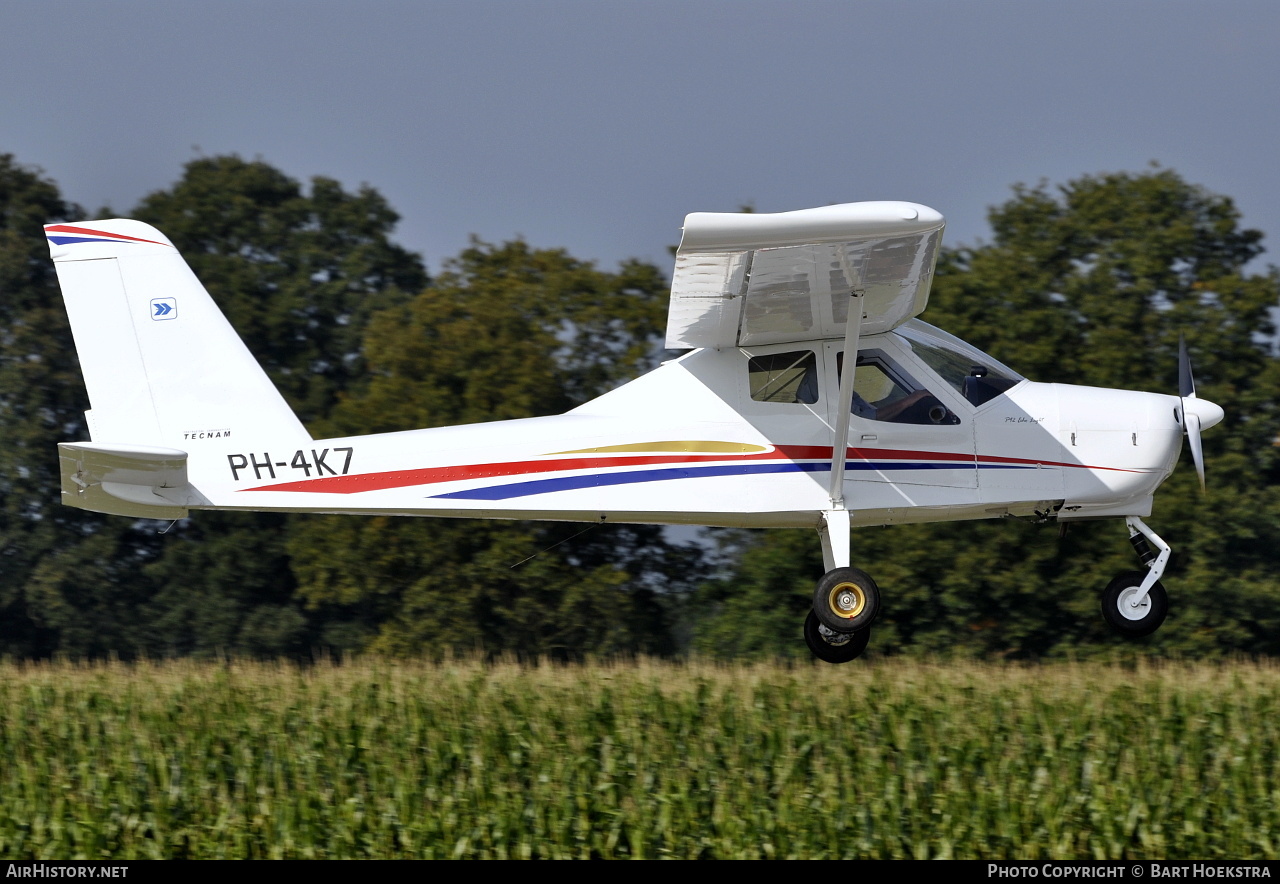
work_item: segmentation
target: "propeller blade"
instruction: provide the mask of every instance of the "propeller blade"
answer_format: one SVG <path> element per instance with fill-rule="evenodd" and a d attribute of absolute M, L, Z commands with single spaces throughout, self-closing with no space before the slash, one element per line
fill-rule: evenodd
<path fill-rule="evenodd" d="M 1184 336 L 1179 336 L 1178 373 L 1179 392 L 1183 423 L 1202 492 L 1207 491 L 1201 432 L 1203 423 L 1213 426 L 1222 419 L 1222 409 L 1214 403 L 1200 400 L 1196 395 L 1191 363 Z M 1207 417 L 1207 421 L 1202 421 L 1202 415 Z"/>
<path fill-rule="evenodd" d="M 1199 480 L 1202 493 L 1206 492 L 1205 470 L 1201 436 L 1201 422 L 1199 416 L 1193 413 L 1189 413 L 1184 410 L 1184 419 L 1186 432 L 1194 463 Z"/>
<path fill-rule="evenodd" d="M 1180 336 L 1179 345 L 1178 369 L 1179 397 L 1185 398 L 1196 396 L 1190 358 L 1186 346 L 1184 337 Z"/>

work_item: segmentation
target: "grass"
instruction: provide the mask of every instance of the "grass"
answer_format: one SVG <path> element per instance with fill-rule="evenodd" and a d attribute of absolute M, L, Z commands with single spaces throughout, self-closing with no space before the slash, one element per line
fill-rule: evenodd
<path fill-rule="evenodd" d="M 7 858 L 281 857 L 639 857 L 1270 858 L 1280 853 L 1280 669 L 1266 663 L 1014 666 L 893 662 L 831 666 L 599 663 L 573 667 L 361 661 L 304 668 L 260 663 L 0 664 L 0 856 Z"/>

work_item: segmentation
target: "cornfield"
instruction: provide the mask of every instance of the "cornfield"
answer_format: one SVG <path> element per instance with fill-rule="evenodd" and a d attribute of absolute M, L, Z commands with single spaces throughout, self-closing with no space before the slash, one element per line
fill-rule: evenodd
<path fill-rule="evenodd" d="M 260 663 L 0 664 L 0 856 L 7 858 L 285 857 L 1066 858 L 1271 858 L 1280 854 L 1280 670 L 1269 664 L 1066 664 L 1034 667 L 889 661 L 848 666 L 629 662 L 558 665 L 358 661 L 305 667 Z"/>

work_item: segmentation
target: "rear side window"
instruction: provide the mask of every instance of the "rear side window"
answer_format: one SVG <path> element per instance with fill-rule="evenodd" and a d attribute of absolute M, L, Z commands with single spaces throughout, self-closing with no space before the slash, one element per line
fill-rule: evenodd
<path fill-rule="evenodd" d="M 808 350 L 752 356 L 747 363 L 751 398 L 756 401 L 780 403 L 800 403 L 811 404 L 818 401 L 818 373 L 815 353 Z"/>

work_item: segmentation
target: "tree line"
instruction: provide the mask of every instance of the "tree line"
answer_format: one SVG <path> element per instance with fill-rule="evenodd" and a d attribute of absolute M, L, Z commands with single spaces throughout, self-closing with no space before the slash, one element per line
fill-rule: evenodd
<path fill-rule="evenodd" d="M 416 656 L 475 651 L 573 659 L 592 654 L 808 655 L 798 632 L 822 563 L 814 531 L 709 531 L 695 543 L 650 526 L 599 526 L 405 518 L 197 512 L 174 525 L 93 514 L 60 505 L 56 442 L 87 438 L 83 412 L 89 407 L 41 225 L 87 218 L 41 171 L 0 154 L 0 656 L 39 657 L 379 654 Z M 380 193 L 316 176 L 305 185 L 266 163 L 225 156 L 193 160 L 173 186 L 148 195 L 124 215 L 154 224 L 176 244 L 306 426 L 317 438 L 558 413 L 598 395 L 657 364 L 669 286 L 664 270 L 634 259 L 609 272 L 560 250 L 476 239 L 432 277 L 420 257 L 392 241 L 397 214 Z M 1060 185 L 1020 186 L 990 213 L 992 242 L 943 250 L 926 317 L 1035 379 L 1175 392 L 1178 336 L 1190 343 L 1199 392 L 1227 409 L 1225 424 L 1205 434 L 1209 495 L 1185 465 L 1163 486 L 1150 522 L 1175 548 L 1166 578 L 1173 609 L 1164 628 L 1138 645 L 1141 653 L 1207 656 L 1280 652 L 1280 410 L 1280 369 L 1270 311 L 1280 302 L 1280 275 L 1247 269 L 1262 252 L 1261 232 L 1243 229 L 1232 201 L 1157 168 L 1085 177 Z M 854 532 L 854 563 L 876 576 L 887 601 L 872 646 L 875 653 L 937 653 L 1020 659 L 1112 653 L 1117 646 L 1098 614 L 1098 594 L 1113 574 L 1137 567 L 1120 522 L 1083 523 L 1059 537 L 1057 526 L 1014 521 L 907 526 Z"/>

